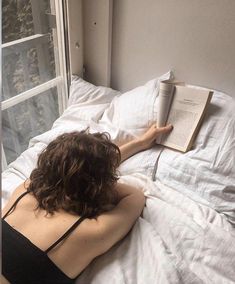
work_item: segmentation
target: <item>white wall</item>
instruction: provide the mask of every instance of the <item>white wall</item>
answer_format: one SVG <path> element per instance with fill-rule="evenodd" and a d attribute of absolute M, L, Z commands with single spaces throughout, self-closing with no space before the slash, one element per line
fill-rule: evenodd
<path fill-rule="evenodd" d="M 112 87 L 121 91 L 125 91 L 138 85 L 172 68 L 176 71 L 177 78 L 193 84 L 197 84 L 225 91 L 235 97 L 235 0 L 114 0 L 113 7 L 113 29 L 112 52 L 111 83 Z"/>
<path fill-rule="evenodd" d="M 99 85 L 110 86 L 111 58 L 111 51 L 112 29 L 112 6 L 113 0 L 83 0 L 83 29 L 84 51 L 84 63 L 85 69 L 84 78 L 94 84 Z"/>
<path fill-rule="evenodd" d="M 76 74 L 82 76 L 83 72 L 83 62 L 84 58 L 83 49 L 83 25 L 82 4 L 82 0 L 69 0 L 68 2 L 67 0 L 68 22 L 69 41 L 70 59 L 71 74 Z"/>

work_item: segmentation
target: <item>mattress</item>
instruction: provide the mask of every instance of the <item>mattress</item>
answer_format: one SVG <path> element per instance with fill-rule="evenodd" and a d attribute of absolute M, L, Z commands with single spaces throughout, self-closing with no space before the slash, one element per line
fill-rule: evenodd
<path fill-rule="evenodd" d="M 92 283 L 96 284 L 111 283 L 117 284 L 192 283 L 235 283 L 235 160 L 235 132 L 234 101 L 226 94 L 214 92 L 209 110 L 192 150 L 184 154 L 157 145 L 150 149 L 137 154 L 125 161 L 119 168 L 120 182 L 127 183 L 142 189 L 146 196 L 146 205 L 141 216 L 136 222 L 129 234 L 106 253 L 92 261 L 80 276 L 76 283 Z M 62 133 L 89 128 L 91 133 L 103 131 L 109 132 L 113 141 L 119 145 L 130 140 L 144 132 L 155 119 L 154 104 L 156 107 L 158 96 L 158 85 L 160 80 L 170 77 L 169 73 L 160 78 L 156 78 L 148 82 L 143 86 L 124 94 L 109 88 L 95 86 L 75 76 L 72 81 L 70 92 L 69 105 L 63 114 L 54 124 L 51 130 L 31 139 L 29 147 L 19 158 L 9 165 L 8 169 L 2 174 L 2 200 L 3 204 L 7 201 L 13 190 L 29 176 L 37 161 L 38 154 L 45 148 L 48 143 Z M 158 158 L 158 167 L 153 181 L 153 169 Z M 124 111 L 131 104 L 133 113 Z"/>

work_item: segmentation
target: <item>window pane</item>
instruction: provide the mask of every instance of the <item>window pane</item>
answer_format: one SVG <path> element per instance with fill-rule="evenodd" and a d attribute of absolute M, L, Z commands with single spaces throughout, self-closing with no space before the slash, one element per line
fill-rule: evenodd
<path fill-rule="evenodd" d="M 2 3 L 2 43 L 5 43 L 24 38 L 39 33 L 37 29 L 41 29 L 45 33 L 50 32 L 50 28 L 48 24 L 48 19 L 47 14 L 51 13 L 50 4 L 50 0 L 3 0 Z"/>
<path fill-rule="evenodd" d="M 4 70 L 2 79 L 3 81 L 3 100 L 5 100 L 30 89 L 36 86 L 55 78 L 55 65 L 54 56 L 53 52 L 48 53 L 49 49 L 49 42 L 44 43 L 39 46 L 32 47 L 24 50 L 19 53 L 12 53 L 8 55 L 3 56 L 3 70 Z"/>
<path fill-rule="evenodd" d="M 15 160 L 23 151 L 27 149 L 29 140 L 33 137 L 42 133 L 50 129 L 53 123 L 59 115 L 58 104 L 58 97 L 57 92 L 55 87 L 53 89 L 31 98 L 25 101 L 2 112 L 2 124 L 3 146 L 5 151 L 7 162 L 9 163 Z"/>
<path fill-rule="evenodd" d="M 50 8 L 50 0 L 39 1 L 37 0 L 15 0 L 13 1 L 3 1 L 3 22 L 2 29 L 3 47 L 2 51 L 3 69 L 3 100 L 10 98 L 20 93 L 50 80 L 60 74 L 57 62 L 57 41 L 54 15 L 49 18 Z M 13 42 L 16 40 L 20 40 L 21 41 Z"/>

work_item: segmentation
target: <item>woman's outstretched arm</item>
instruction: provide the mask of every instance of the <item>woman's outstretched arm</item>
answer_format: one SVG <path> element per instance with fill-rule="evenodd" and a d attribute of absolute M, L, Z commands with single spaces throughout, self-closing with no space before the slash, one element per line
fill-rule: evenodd
<path fill-rule="evenodd" d="M 169 132 L 173 129 L 173 125 L 168 125 L 164 127 L 159 128 L 154 124 L 142 135 L 139 137 L 119 147 L 121 152 L 121 162 L 122 162 L 138 152 L 145 150 L 149 148 L 154 144 L 157 137 L 162 134 Z"/>

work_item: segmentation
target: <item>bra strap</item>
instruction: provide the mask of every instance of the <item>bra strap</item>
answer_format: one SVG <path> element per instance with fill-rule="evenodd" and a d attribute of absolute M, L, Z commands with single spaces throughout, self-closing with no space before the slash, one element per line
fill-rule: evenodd
<path fill-rule="evenodd" d="M 14 210 L 17 204 L 25 195 L 29 193 L 30 192 L 26 191 L 24 193 L 19 196 L 10 208 L 5 214 L 2 219 L 4 220 L 11 212 L 13 210 Z"/>
<path fill-rule="evenodd" d="M 45 251 L 46 254 L 56 246 L 72 232 L 86 217 L 84 216 L 81 217 L 65 232 L 56 242 L 54 242 L 49 248 L 48 247 Z"/>

